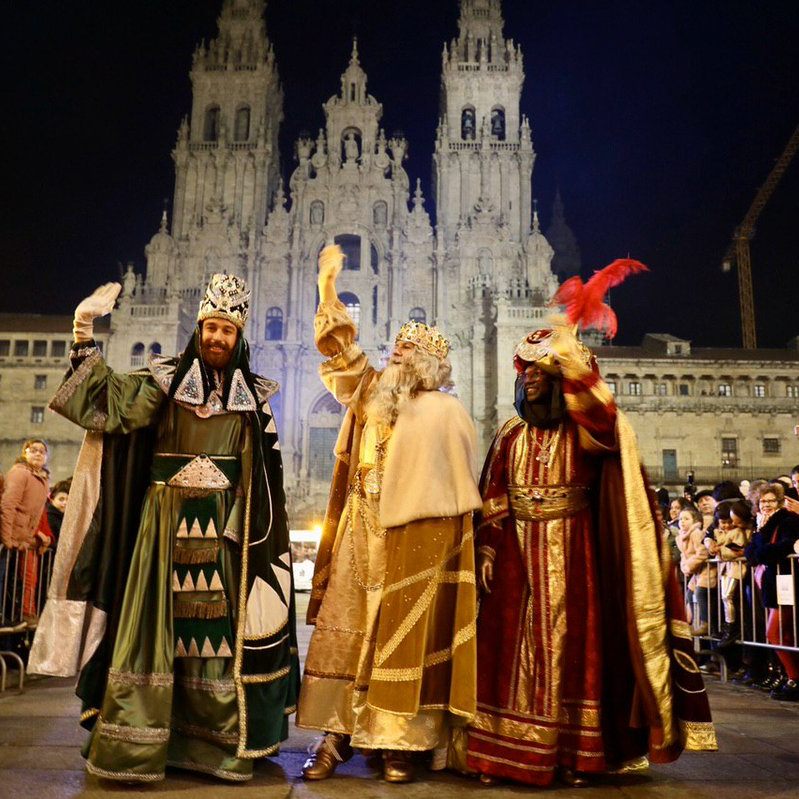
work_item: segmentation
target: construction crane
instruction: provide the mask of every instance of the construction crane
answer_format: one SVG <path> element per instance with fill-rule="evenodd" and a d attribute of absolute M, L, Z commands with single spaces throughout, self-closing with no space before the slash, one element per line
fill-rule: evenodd
<path fill-rule="evenodd" d="M 750 242 L 755 234 L 755 224 L 799 147 L 799 126 L 796 127 L 783 152 L 775 164 L 763 185 L 759 189 L 752 204 L 742 222 L 735 231 L 722 262 L 722 271 L 728 271 L 732 268 L 733 262 L 737 262 L 742 335 L 743 348 L 754 349 L 757 345 L 750 250 Z"/>

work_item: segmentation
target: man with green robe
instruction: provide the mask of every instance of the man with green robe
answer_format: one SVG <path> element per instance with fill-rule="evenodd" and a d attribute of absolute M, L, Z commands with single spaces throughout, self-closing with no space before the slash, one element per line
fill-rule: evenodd
<path fill-rule="evenodd" d="M 91 733 L 84 751 L 90 773 L 109 779 L 148 782 L 162 780 L 167 765 L 202 772 L 235 782 L 252 778 L 253 759 L 274 754 L 287 735 L 287 715 L 295 710 L 299 674 L 289 542 L 278 437 L 269 401 L 278 384 L 250 373 L 244 330 L 250 293 L 239 277 L 214 274 L 202 300 L 193 337 L 179 359 L 152 354 L 146 369 L 121 375 L 108 368 L 92 336 L 92 320 L 110 312 L 121 286 L 107 283 L 76 308 L 71 367 L 49 407 L 87 430 L 66 512 L 49 595 L 31 653 L 30 668 L 35 673 L 66 676 L 80 672 L 77 692 L 83 703 L 81 722 Z"/>

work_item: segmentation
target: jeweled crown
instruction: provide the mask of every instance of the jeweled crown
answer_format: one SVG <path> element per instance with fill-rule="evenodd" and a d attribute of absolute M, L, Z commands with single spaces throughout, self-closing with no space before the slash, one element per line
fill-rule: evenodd
<path fill-rule="evenodd" d="M 418 321 L 409 321 L 402 326 L 397 334 L 396 341 L 402 341 L 414 344 L 426 352 L 435 356 L 441 360 L 447 358 L 449 351 L 450 343 L 437 328 Z"/>
<path fill-rule="evenodd" d="M 242 279 L 237 276 L 217 273 L 212 276 L 200 305 L 197 319 L 198 323 L 211 317 L 227 319 L 243 331 L 249 311 L 250 291 Z"/>
<path fill-rule="evenodd" d="M 560 371 L 554 354 L 550 346 L 550 338 L 553 330 L 545 329 L 540 329 L 530 333 L 517 345 L 514 355 L 514 365 L 518 373 L 524 372 L 525 364 L 536 364 L 545 371 L 555 374 Z"/>

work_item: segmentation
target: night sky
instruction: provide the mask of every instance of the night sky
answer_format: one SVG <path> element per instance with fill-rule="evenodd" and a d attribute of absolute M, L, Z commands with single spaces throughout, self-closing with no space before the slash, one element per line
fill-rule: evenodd
<path fill-rule="evenodd" d="M 567 219 L 582 249 L 584 274 L 628 252 L 653 269 L 614 292 L 613 301 L 620 318 L 619 343 L 638 343 L 644 332 L 670 332 L 703 345 L 740 345 L 736 274 L 723 274 L 719 265 L 731 236 L 799 120 L 799 2 L 641 1 L 504 0 L 506 34 L 522 44 L 527 72 L 521 110 L 530 117 L 537 156 L 532 185 L 546 230 L 556 187 L 560 186 Z M 180 120 L 190 107 L 189 67 L 196 43 L 213 37 L 222 0 L 81 0 L 30 0 L 4 3 L 5 34 L 2 50 L 6 83 L 2 132 L 4 213 L 0 217 L 0 312 L 66 313 L 99 283 L 118 277 L 118 261 L 144 266 L 143 248 L 157 227 L 165 197 L 171 200 L 173 183 L 171 152 Z M 457 0 L 269 0 L 266 17 L 286 95 L 281 158 L 285 178 L 294 167 L 293 142 L 301 131 L 315 132 L 323 123 L 322 103 L 338 90 L 355 32 L 370 92 L 383 104 L 386 134 L 401 129 L 410 140 L 409 176 L 430 194 L 433 141 L 437 121 L 442 43 L 456 35 Z M 780 346 L 799 333 L 795 285 L 799 251 L 799 156 L 762 215 L 752 250 L 759 345 Z"/>

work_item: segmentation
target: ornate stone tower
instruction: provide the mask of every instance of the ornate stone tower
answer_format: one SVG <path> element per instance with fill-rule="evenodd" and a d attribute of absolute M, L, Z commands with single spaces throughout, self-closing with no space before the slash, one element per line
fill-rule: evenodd
<path fill-rule="evenodd" d="M 171 235 L 165 213 L 159 230 L 145 249 L 147 260 L 146 280 L 128 270 L 119 309 L 113 316 L 109 357 L 116 369 L 141 365 L 149 351 L 177 352 L 182 349 L 194 325 L 199 297 L 209 275 L 219 271 L 240 275 L 254 285 L 258 282 L 266 217 L 279 177 L 278 138 L 283 99 L 275 58 L 264 24 L 265 0 L 225 0 L 218 21 L 218 34 L 207 47 L 204 42 L 195 50 L 191 72 L 193 95 L 191 114 L 182 121 L 173 155 L 175 166 L 175 184 Z"/>
<path fill-rule="evenodd" d="M 511 412 L 513 379 L 511 361 L 514 342 L 540 323 L 544 315 L 543 306 L 555 291 L 558 282 L 550 270 L 552 251 L 540 231 L 532 207 L 532 172 L 535 159 L 529 121 L 519 112 L 524 75 L 521 49 L 503 35 L 501 0 L 461 0 L 458 38 L 443 47 L 440 116 L 433 161 L 437 212 L 437 263 L 442 279 L 437 281 L 435 303 L 439 323 L 454 339 L 453 362 L 457 391 L 474 416 L 485 447 L 497 425 Z"/>
<path fill-rule="evenodd" d="M 292 510 L 299 519 L 323 507 L 333 466 L 333 450 L 343 410 L 319 382 L 318 365 L 321 359 L 313 345 L 313 321 L 317 304 L 316 280 L 318 251 L 327 243 L 339 243 L 348 258 L 338 281 L 339 295 L 359 325 L 359 342 L 375 364 L 380 359 L 390 338 L 409 316 L 426 320 L 430 314 L 433 289 L 433 232 L 419 187 L 409 211 L 409 178 L 402 164 L 407 159 L 407 142 L 400 134 L 388 139 L 380 127 L 383 107 L 367 90 L 367 78 L 354 40 L 349 63 L 341 76 L 341 91 L 324 103 L 325 125 L 315 138 L 303 137 L 296 142 L 296 167 L 290 179 L 288 199 L 280 187 L 266 228 L 264 257 L 256 298 L 260 328 L 252 331 L 257 369 L 282 383 L 282 390 L 273 406 L 277 415 Z"/>

